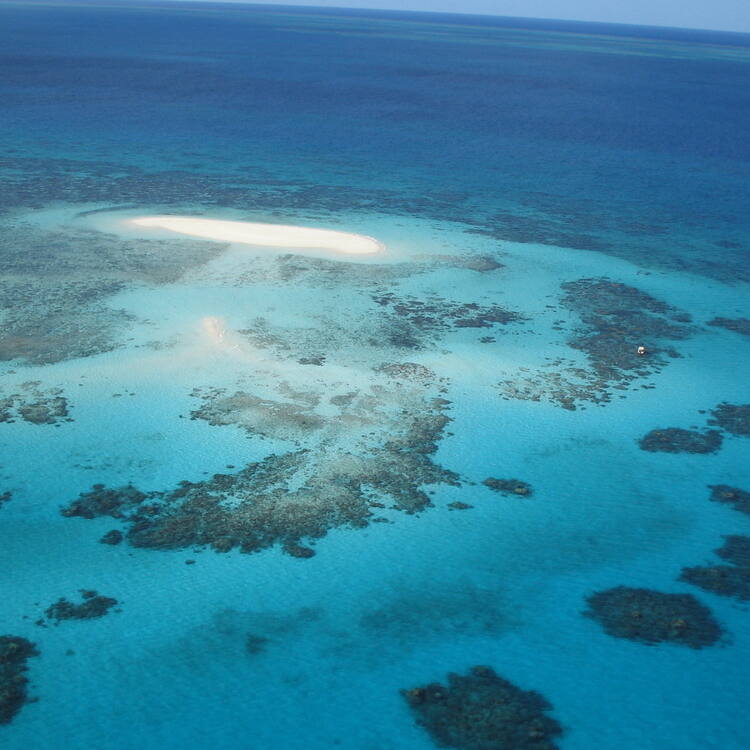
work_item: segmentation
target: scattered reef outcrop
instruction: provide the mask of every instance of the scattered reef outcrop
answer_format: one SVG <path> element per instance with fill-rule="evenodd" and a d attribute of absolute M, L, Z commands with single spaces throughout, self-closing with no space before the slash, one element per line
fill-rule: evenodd
<path fill-rule="evenodd" d="M 633 387 L 650 388 L 654 385 L 642 382 L 661 371 L 671 359 L 681 356 L 671 343 L 691 337 L 695 330 L 689 315 L 634 287 L 604 277 L 579 279 L 561 284 L 560 304 L 566 314 L 575 313 L 580 322 L 569 329 L 563 319 L 556 321 L 553 330 L 568 330 L 567 346 L 584 354 L 587 360 L 585 366 L 561 356 L 550 357 L 545 365 L 535 368 L 533 374 L 521 367 L 514 377 L 504 379 L 497 385 L 505 399 L 548 401 L 572 411 L 588 403 L 604 405 L 613 399 L 613 390 L 623 391 Z M 638 355 L 638 346 L 646 346 L 646 355 Z"/>
<path fill-rule="evenodd" d="M 69 416 L 68 401 L 62 394 L 62 390 L 56 388 L 47 390 L 40 389 L 41 381 L 28 381 L 19 386 L 18 392 L 7 396 L 0 393 L 0 422 L 14 422 L 20 420 L 39 425 L 46 424 L 57 424 L 73 421 Z"/>
<path fill-rule="evenodd" d="M 707 421 L 709 424 L 718 426 L 730 433 L 737 436 L 741 436 L 750 437 L 750 404 L 738 405 L 723 402 L 716 407 L 711 412 L 713 418 Z"/>
<path fill-rule="evenodd" d="M 1 493 L 0 494 L 0 507 L 1 507 L 6 503 L 12 499 L 12 493 L 9 491 L 5 491 Z"/>
<path fill-rule="evenodd" d="M 481 482 L 486 486 L 494 491 L 507 495 L 512 495 L 526 497 L 530 497 L 533 493 L 533 488 L 529 483 L 515 478 L 507 479 L 502 479 L 490 477 Z"/>
<path fill-rule="evenodd" d="M 750 537 L 738 535 L 730 535 L 725 537 L 725 542 L 723 546 L 715 551 L 717 555 L 727 561 L 729 565 L 715 565 L 688 567 L 682 569 L 680 579 L 705 590 L 719 595 L 732 597 L 742 600 L 750 600 Z"/>
<path fill-rule="evenodd" d="M 663 428 L 652 430 L 639 440 L 639 445 L 642 450 L 652 452 L 685 453 L 693 453 L 702 454 L 713 453 L 719 450 L 723 441 L 721 432 L 717 430 L 709 430 L 701 431 L 678 428 Z"/>
<path fill-rule="evenodd" d="M 675 643 L 697 649 L 712 645 L 718 641 L 722 634 L 722 628 L 715 620 L 710 610 L 690 594 L 670 594 L 648 589 L 620 586 L 592 594 L 587 599 L 588 609 L 582 614 L 597 621 L 609 635 L 651 645 L 663 642 Z"/>
<path fill-rule="evenodd" d="M 62 515 L 89 518 L 106 515 L 126 521 L 125 538 L 132 546 L 164 550 L 203 545 L 224 552 L 234 548 L 249 553 L 278 544 L 290 555 L 306 559 L 314 554 L 309 541 L 323 537 L 330 528 L 345 526 L 361 528 L 378 519 L 372 511 L 386 505 L 406 513 L 416 513 L 432 505 L 423 485 L 445 483 L 458 486 L 459 476 L 434 462 L 432 457 L 450 419 L 444 412 L 449 402 L 441 398 L 425 398 L 422 369 L 406 367 L 410 379 L 403 381 L 401 369 L 384 374 L 393 387 L 380 386 L 364 394 L 356 390 L 343 394 L 335 405 L 342 411 L 339 417 L 322 417 L 312 411 L 319 397 L 300 392 L 286 394 L 293 411 L 281 413 L 279 408 L 214 391 L 199 391 L 205 404 L 193 415 L 218 425 L 235 424 L 252 432 L 294 439 L 301 447 L 286 453 L 270 455 L 235 472 L 218 474 L 199 482 L 183 481 L 175 488 L 146 494 L 130 485 L 113 489 L 98 484 L 62 509 Z M 309 420 L 300 426 L 298 414 L 309 414 Z M 342 424 L 353 432 L 340 437 Z"/>
<path fill-rule="evenodd" d="M 85 590 L 81 590 L 82 601 L 76 604 L 64 598 L 60 599 L 45 610 L 45 617 L 57 624 L 64 620 L 71 620 L 94 619 L 106 615 L 111 608 L 119 603 L 116 599 L 100 595 L 94 590 Z"/>
<path fill-rule="evenodd" d="M 721 327 L 726 329 L 746 336 L 750 336 L 750 319 L 744 318 L 739 318 L 733 319 L 722 317 L 717 317 L 707 322 L 708 326 Z"/>
<path fill-rule="evenodd" d="M 731 505 L 737 510 L 750 515 L 750 492 L 736 487 L 721 484 L 723 485 L 708 485 L 711 490 L 710 500 Z"/>
<path fill-rule="evenodd" d="M 420 725 L 425 728 L 437 746 L 471 750 L 553 750 L 557 747 L 554 740 L 564 731 L 558 721 L 547 714 L 553 707 L 543 696 L 534 691 L 525 691 L 497 674 L 488 666 L 474 666 L 466 675 L 448 674 L 448 685 L 434 683 L 400 691 Z"/>
<path fill-rule="evenodd" d="M 27 689 L 28 679 L 25 674 L 27 670 L 27 661 L 30 657 L 39 655 L 35 644 L 22 637 L 10 635 L 2 635 L 0 639 L 0 725 L 9 723 L 17 713 L 28 700 Z"/>

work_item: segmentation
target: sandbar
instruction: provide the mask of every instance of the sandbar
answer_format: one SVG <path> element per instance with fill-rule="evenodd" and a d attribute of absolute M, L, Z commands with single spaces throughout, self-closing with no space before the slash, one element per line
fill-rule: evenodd
<path fill-rule="evenodd" d="M 311 228 L 299 226 L 223 220 L 186 216 L 159 215 L 134 218 L 129 221 L 136 226 L 163 229 L 185 235 L 218 241 L 268 247 L 280 247 L 292 249 L 323 249 L 342 253 L 362 255 L 383 252 L 384 246 L 374 238 L 364 235 L 333 230 Z"/>

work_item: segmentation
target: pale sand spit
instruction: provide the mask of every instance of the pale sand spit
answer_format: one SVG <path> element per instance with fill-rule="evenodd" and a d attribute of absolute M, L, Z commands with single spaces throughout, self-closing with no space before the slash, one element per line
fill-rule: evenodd
<path fill-rule="evenodd" d="M 384 251 L 384 246 L 374 238 L 360 234 L 290 225 L 280 225 L 249 222 L 208 219 L 197 217 L 161 215 L 135 218 L 129 221 L 134 225 L 168 230 L 185 235 L 218 241 L 268 247 L 280 247 L 292 249 L 323 249 L 342 253 L 363 255 L 378 253 Z"/>

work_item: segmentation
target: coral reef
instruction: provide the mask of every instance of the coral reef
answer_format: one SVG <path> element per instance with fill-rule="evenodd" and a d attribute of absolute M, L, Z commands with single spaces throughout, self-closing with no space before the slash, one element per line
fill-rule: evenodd
<path fill-rule="evenodd" d="M 313 412 L 320 396 L 279 385 L 289 400 L 290 409 L 244 394 L 225 397 L 220 390 L 196 391 L 205 401 L 194 417 L 208 419 L 212 424 L 236 424 L 252 432 L 295 438 L 301 447 L 285 454 L 273 454 L 232 474 L 218 474 L 198 482 L 182 481 L 176 489 L 145 494 L 130 486 L 112 489 L 97 485 L 62 510 L 63 515 L 90 518 L 107 515 L 127 521 L 126 540 L 133 546 L 162 549 L 209 545 L 219 552 L 238 547 L 244 552 L 253 552 L 279 543 L 289 555 L 308 558 L 315 553 L 304 541 L 323 537 L 329 529 L 344 525 L 359 529 L 369 524 L 377 498 L 390 498 L 393 508 L 411 514 L 432 505 L 421 485 L 443 483 L 458 485 L 458 476 L 431 460 L 449 419 L 443 412 L 449 402 L 439 398 L 424 398 L 423 369 L 405 368 L 411 377 L 416 373 L 417 382 L 399 380 L 395 371 L 386 376 L 402 385 L 390 389 L 381 385 L 368 392 L 348 391 L 335 403 L 342 412 L 337 416 L 322 416 Z"/>
<path fill-rule="evenodd" d="M 723 402 L 710 412 L 714 419 L 708 420 L 708 424 L 715 425 L 720 427 L 733 435 L 750 437 L 750 404 L 738 405 Z"/>
<path fill-rule="evenodd" d="M 750 319 L 742 318 L 733 319 L 721 317 L 716 317 L 707 323 L 708 326 L 721 327 L 731 331 L 733 331 L 746 336 L 750 336 Z"/>
<path fill-rule="evenodd" d="M 549 357 L 547 363 L 530 374 L 522 368 L 512 377 L 499 381 L 498 386 L 505 399 L 549 401 L 569 410 L 575 410 L 586 402 L 603 405 L 611 401 L 613 389 L 624 390 L 635 387 L 650 388 L 643 380 L 660 372 L 672 358 L 681 356 L 668 342 L 683 340 L 695 333 L 688 314 L 680 311 L 636 288 L 605 278 L 585 278 L 561 284 L 561 307 L 578 316 L 580 323 L 569 335 L 567 346 L 586 355 L 587 363 L 584 367 L 562 357 Z M 641 345 L 647 345 L 648 356 L 641 356 L 636 352 Z M 563 330 L 561 321 L 555 321 L 554 330 Z"/>
<path fill-rule="evenodd" d="M 80 604 L 75 604 L 64 598 L 60 599 L 45 610 L 45 616 L 50 620 L 54 620 L 56 625 L 63 620 L 75 620 L 99 618 L 107 614 L 110 608 L 119 603 L 116 599 L 100 595 L 94 590 L 81 590 L 82 600 Z"/>
<path fill-rule="evenodd" d="M 132 484 L 117 488 L 107 488 L 102 484 L 95 484 L 90 491 L 81 493 L 77 500 L 72 501 L 67 507 L 61 510 L 62 515 L 68 517 L 80 517 L 90 519 L 101 516 L 108 515 L 115 518 L 124 518 L 127 509 L 134 507 L 146 500 L 147 495 L 139 491 Z"/>
<path fill-rule="evenodd" d="M 73 421 L 69 416 L 67 399 L 61 395 L 62 391 L 58 388 L 45 391 L 40 388 L 41 381 L 28 381 L 20 385 L 20 393 L 15 393 L 8 396 L 0 395 L 0 422 L 13 422 L 19 419 L 34 424 L 56 424 Z"/>
<path fill-rule="evenodd" d="M 713 453 L 719 450 L 723 442 L 722 434 L 716 430 L 707 430 L 703 432 L 679 428 L 653 429 L 638 441 L 640 448 L 645 451 L 654 452 L 683 453 L 691 453 L 702 454 Z"/>
<path fill-rule="evenodd" d="M 712 491 L 710 497 L 710 501 L 719 502 L 732 505 L 736 510 L 750 515 L 750 492 L 739 488 L 726 485 L 708 485 Z"/>
<path fill-rule="evenodd" d="M 537 692 L 525 691 L 498 675 L 488 666 L 474 666 L 467 675 L 449 674 L 447 687 L 438 683 L 402 690 L 402 694 L 415 716 L 418 724 L 424 727 L 437 746 L 457 748 L 461 750 L 552 750 L 557 747 L 553 739 L 562 734 L 562 726 L 547 714 L 552 708 L 548 701 Z"/>
<path fill-rule="evenodd" d="M 99 541 L 104 544 L 113 545 L 113 546 L 121 543 L 123 539 L 123 534 L 120 530 L 114 529 L 107 532 L 103 535 Z"/>
<path fill-rule="evenodd" d="M 715 551 L 717 555 L 728 561 L 730 565 L 718 565 L 687 567 L 681 571 L 680 579 L 703 589 L 719 595 L 732 597 L 742 600 L 750 600 L 750 537 L 737 535 L 725 536 L 725 544 Z"/>
<path fill-rule="evenodd" d="M 18 636 L 4 635 L 0 637 L 0 724 L 8 724 L 28 700 L 27 691 L 28 678 L 24 674 L 27 669 L 26 663 L 29 658 L 39 654 L 34 644 L 26 639 Z"/>
<path fill-rule="evenodd" d="M 508 479 L 502 479 L 490 477 L 481 482 L 486 486 L 494 491 L 507 495 L 513 495 L 525 497 L 530 497 L 533 493 L 532 486 L 528 483 L 514 478 Z"/>
<path fill-rule="evenodd" d="M 385 340 L 391 345 L 400 348 L 420 349 L 428 343 L 436 343 L 435 335 L 444 333 L 452 328 L 487 328 L 526 321 L 526 317 L 497 305 L 481 305 L 475 302 L 463 303 L 457 302 L 433 295 L 425 299 L 410 298 L 401 298 L 392 293 L 386 293 L 372 297 L 376 303 L 389 311 L 385 319 L 387 336 Z"/>
<path fill-rule="evenodd" d="M 722 633 L 720 625 L 714 620 L 711 611 L 690 594 L 669 594 L 647 589 L 621 586 L 594 593 L 587 598 L 588 608 L 583 614 L 597 621 L 609 635 L 648 644 L 667 642 L 683 645 L 697 649 L 712 645 L 718 641 Z"/>

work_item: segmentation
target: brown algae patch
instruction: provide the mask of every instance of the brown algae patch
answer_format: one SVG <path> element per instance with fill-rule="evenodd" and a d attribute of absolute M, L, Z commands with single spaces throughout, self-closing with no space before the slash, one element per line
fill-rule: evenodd
<path fill-rule="evenodd" d="M 697 649 L 715 644 L 722 635 L 722 628 L 714 619 L 711 611 L 690 594 L 670 594 L 648 589 L 621 586 L 597 592 L 587 598 L 588 608 L 583 614 L 597 621 L 610 636 L 631 640 L 649 645 L 665 642 L 675 643 Z"/>
<path fill-rule="evenodd" d="M 39 655 L 35 644 L 22 637 L 3 634 L 0 638 L 0 725 L 10 723 L 14 717 L 25 703 L 29 701 L 27 693 L 28 678 L 24 675 L 27 669 L 27 661 L 30 657 Z"/>
<path fill-rule="evenodd" d="M 560 723 L 546 714 L 553 708 L 542 695 L 534 691 L 525 691 L 497 674 L 488 666 L 474 666 L 466 675 L 448 674 L 448 685 L 434 683 L 400 691 L 416 718 L 416 722 L 426 730 L 438 747 L 451 747 L 463 750 L 554 750 L 557 746 L 553 740 L 563 733 Z"/>
<path fill-rule="evenodd" d="M 730 535 L 725 537 L 725 542 L 723 546 L 715 551 L 717 555 L 727 561 L 729 565 L 716 565 L 687 567 L 682 570 L 680 580 L 690 583 L 700 588 L 722 596 L 728 596 L 745 601 L 750 600 L 750 537 L 738 535 Z"/>

